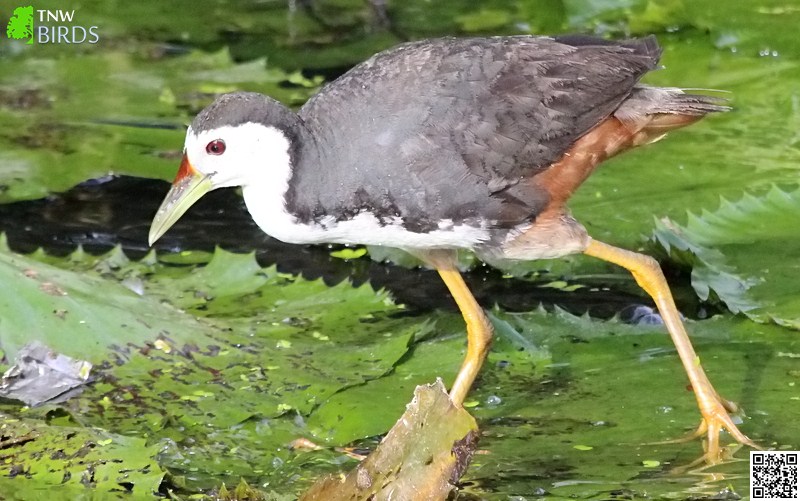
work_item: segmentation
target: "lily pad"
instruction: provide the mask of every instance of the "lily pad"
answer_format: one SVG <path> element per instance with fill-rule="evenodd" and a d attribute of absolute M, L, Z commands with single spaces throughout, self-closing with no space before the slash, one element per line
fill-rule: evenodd
<path fill-rule="evenodd" d="M 455 313 L 411 316 L 367 286 L 355 288 L 346 283 L 331 287 L 257 266 L 251 255 L 235 255 L 218 250 L 207 266 L 164 265 L 150 258 L 128 263 L 118 251 L 98 257 L 77 254 L 61 260 L 43 255 L 10 257 L 60 273 L 68 286 L 76 279 L 139 299 L 143 308 L 165 315 L 162 337 L 99 351 L 108 355 L 96 366 L 97 381 L 79 396 L 64 403 L 24 411 L 4 404 L 1 411 L 50 425 L 41 427 L 56 438 L 63 428 L 101 427 L 112 434 L 143 436 L 160 447 L 157 462 L 186 493 L 238 483 L 240 476 L 282 492 L 299 492 L 322 472 L 338 471 L 350 460 L 333 450 L 302 452 L 289 450 L 286 445 L 301 436 L 334 445 L 385 431 L 398 416 L 413 387 L 438 375 L 448 378 L 458 367 L 464 348 L 464 321 Z M 498 336 L 471 399 L 470 411 L 481 420 L 488 455 L 477 454 L 467 481 L 481 493 L 491 492 L 496 478 L 503 478 L 501 492 L 531 492 L 538 485 L 531 472 L 556 468 L 541 486 L 563 496 L 623 488 L 632 471 L 655 471 L 640 458 L 672 465 L 678 452 L 688 461 L 701 452 L 698 444 L 643 447 L 639 443 L 679 436 L 697 423 L 698 415 L 692 395 L 685 390 L 683 372 L 663 328 L 625 325 L 617 321 L 602 322 L 546 310 L 514 314 L 495 310 L 492 314 Z M 780 327 L 719 318 L 688 325 L 706 369 L 722 394 L 739 402 L 752 415 L 743 428 L 758 441 L 791 442 L 791 432 L 769 424 L 789 422 L 793 390 L 781 381 L 793 360 L 777 354 L 797 352 Z M 672 495 L 683 490 L 671 477 L 658 477 L 648 482 L 648 490 Z M 142 280 L 141 297 L 117 283 L 135 278 Z M 168 322 L 175 315 L 197 317 L 185 328 Z M 115 296 L 106 294 L 91 300 L 99 308 Z M 594 477 L 598 484 L 559 484 Z M 652 426 L 642 427 L 642 415 L 652 416 Z M 23 275 L 11 274 L 12 281 L 31 280 Z M 575 445 L 594 447 L 589 451 L 574 449 Z"/>
<path fill-rule="evenodd" d="M 27 318 L 53 316 L 55 325 L 42 327 L 37 338 L 67 354 L 84 354 L 95 363 L 94 382 L 82 394 L 63 404 L 43 406 L 31 411 L 30 417 L 61 414 L 66 425 L 100 426 L 115 433 L 145 433 L 152 440 L 166 440 L 179 446 L 163 448 L 159 463 L 175 472 L 198 468 L 215 472 L 221 451 L 226 451 L 224 471 L 233 476 L 264 470 L 262 462 L 264 448 L 280 455 L 286 444 L 302 433 L 302 419 L 322 401 L 340 390 L 384 375 L 403 357 L 415 336 L 430 333 L 430 325 L 419 319 L 390 317 L 403 309 L 367 286 L 356 288 L 346 283 L 333 287 L 259 267 L 252 254 L 239 255 L 218 250 L 206 266 L 162 265 L 151 259 L 130 263 L 118 249 L 98 258 L 80 252 L 60 260 L 37 253 L 38 257 L 62 267 L 5 251 L 0 256 L 6 264 L 7 283 L 19 283 L 17 296 L 6 299 L 5 325 L 23 325 Z M 7 354 L 16 352 L 14 330 L 2 335 Z M 121 284 L 139 281 L 139 295 Z M 137 327 L 127 335 L 122 327 L 128 322 Z M 411 393 L 393 395 L 405 402 Z M 89 294 L 87 290 L 102 290 L 105 294 Z"/>
<path fill-rule="evenodd" d="M 723 200 L 718 210 L 711 212 L 705 211 L 699 215 L 690 214 L 686 226 L 680 226 L 668 220 L 659 223 L 654 237 L 668 252 L 673 249 L 690 253 L 688 260 L 692 266 L 692 284 L 701 299 L 707 300 L 713 292 L 732 312 L 742 313 L 759 322 L 771 321 L 800 330 L 800 299 L 797 294 L 797 278 L 800 273 L 800 263 L 796 258 L 800 253 L 800 242 L 797 237 L 800 218 L 800 190 L 786 192 L 774 186 L 768 193 L 762 196 L 747 194 L 735 203 Z"/>
<path fill-rule="evenodd" d="M 703 453 L 699 441 L 680 443 L 657 443 L 692 433 L 699 422 L 698 409 L 677 355 L 663 327 L 627 325 L 616 320 L 599 321 L 558 311 L 497 314 L 526 338 L 548 348 L 553 357 L 535 372 L 488 366 L 471 398 L 480 404 L 469 410 L 481 422 L 483 454 L 476 454 L 465 478 L 466 492 L 489 498 L 501 494 L 533 497 L 545 490 L 553 499 L 606 498 L 614 491 L 661 499 L 681 499 L 691 496 L 712 496 L 728 489 L 745 496 L 748 491 L 747 461 L 733 461 L 715 468 L 687 466 Z M 744 411 L 736 416 L 743 431 L 764 447 L 796 448 L 799 438 L 791 424 L 797 398 L 795 377 L 787 378 L 800 344 L 795 332 L 772 324 L 757 325 L 748 319 L 719 316 L 686 324 L 704 368 L 720 394 L 738 403 Z M 740 449 L 735 457 L 746 459 L 748 452 Z M 731 440 L 723 434 L 723 445 Z"/>
<path fill-rule="evenodd" d="M 142 438 L 124 436 L 90 428 L 52 426 L 36 420 L 18 419 L 0 413 L 0 422 L 3 438 L 0 442 L 4 452 L 3 460 L 0 464 L 0 490 L 6 493 L 14 493 L 16 499 L 37 499 L 43 490 L 57 489 L 62 497 L 80 499 L 88 487 L 98 495 L 132 495 L 136 498 L 152 497 L 158 490 L 164 475 L 156 460 L 160 446 L 149 444 Z"/>
<path fill-rule="evenodd" d="M 173 330 L 180 332 L 192 332 L 195 340 L 202 339 L 215 329 L 158 302 L 145 300 L 120 284 L 93 275 L 68 271 L 9 251 L 0 236 L 0 276 L 4 284 L 14 284 L 13 291 L 7 289 L 0 302 L 1 333 L 0 340 L 5 355 L 11 359 L 23 345 L 31 341 L 39 341 L 55 351 L 76 358 L 89 361 L 96 365 L 110 358 L 113 348 L 130 344 L 142 345 L 153 342 Z M 101 295 L 97 294 L 98 289 L 105 292 Z"/>
<path fill-rule="evenodd" d="M 453 315 L 437 315 L 428 333 L 432 334 L 434 324 L 439 335 L 414 344 L 406 357 L 398 362 L 391 372 L 382 377 L 368 381 L 363 384 L 343 389 L 324 401 L 307 419 L 308 431 L 316 440 L 331 445 L 344 445 L 360 439 L 382 434 L 404 410 L 405 403 L 397 398 L 397 394 L 410 394 L 418 382 L 441 378 L 445 381 L 453 381 L 466 352 L 466 345 L 463 319 Z M 495 378 L 502 381 L 519 373 L 533 378 L 542 372 L 540 366 L 551 360 L 551 353 L 535 340 L 523 335 L 501 316 L 489 314 L 495 330 L 495 337 L 486 365 L 494 368 Z M 368 401 L 371 405 L 364 407 Z"/>

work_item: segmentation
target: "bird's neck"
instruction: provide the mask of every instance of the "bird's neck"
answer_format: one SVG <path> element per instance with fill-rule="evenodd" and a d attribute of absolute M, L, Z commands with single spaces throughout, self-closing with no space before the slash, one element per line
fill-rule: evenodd
<path fill-rule="evenodd" d="M 247 182 L 242 184 L 242 192 L 247 208 L 257 225 L 270 236 L 286 242 L 295 243 L 307 243 L 302 231 L 298 231 L 299 225 L 295 216 L 287 210 L 287 200 L 294 195 L 292 179 L 298 172 L 312 172 L 324 168 L 316 140 L 301 118 L 287 108 L 278 127 L 266 127 L 259 140 L 261 150 L 270 152 L 266 157 L 262 154 L 253 156 L 258 159 L 259 165 Z"/>

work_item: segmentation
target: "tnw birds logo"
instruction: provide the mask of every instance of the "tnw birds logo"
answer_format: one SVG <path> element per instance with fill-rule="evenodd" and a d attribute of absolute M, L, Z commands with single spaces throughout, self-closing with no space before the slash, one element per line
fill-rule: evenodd
<path fill-rule="evenodd" d="M 6 31 L 7 37 L 12 40 L 27 40 L 25 44 L 80 44 L 86 42 L 90 44 L 96 44 L 99 40 L 98 27 L 78 24 L 75 20 L 76 10 L 57 10 L 35 9 L 32 5 L 16 7 L 9 20 Z"/>
<path fill-rule="evenodd" d="M 8 23 L 6 32 L 9 39 L 13 39 L 20 40 L 27 39 L 27 44 L 34 44 L 34 11 L 33 6 L 16 7 Z"/>

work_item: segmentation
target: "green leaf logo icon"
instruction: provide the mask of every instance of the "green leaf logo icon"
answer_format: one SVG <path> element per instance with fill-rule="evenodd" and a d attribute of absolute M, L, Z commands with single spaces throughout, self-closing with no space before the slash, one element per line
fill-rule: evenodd
<path fill-rule="evenodd" d="M 34 44 L 33 6 L 25 6 L 23 7 L 17 7 L 14 12 L 8 23 L 7 30 L 7 35 L 9 39 L 28 39 L 27 44 Z"/>

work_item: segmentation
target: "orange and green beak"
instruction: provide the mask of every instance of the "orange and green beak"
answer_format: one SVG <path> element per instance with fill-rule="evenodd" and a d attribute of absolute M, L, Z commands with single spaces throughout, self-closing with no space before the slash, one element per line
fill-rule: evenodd
<path fill-rule="evenodd" d="M 195 203 L 204 195 L 214 188 L 211 179 L 195 170 L 184 153 L 180 167 L 172 186 L 158 210 L 151 224 L 148 241 L 151 246 Z"/>

